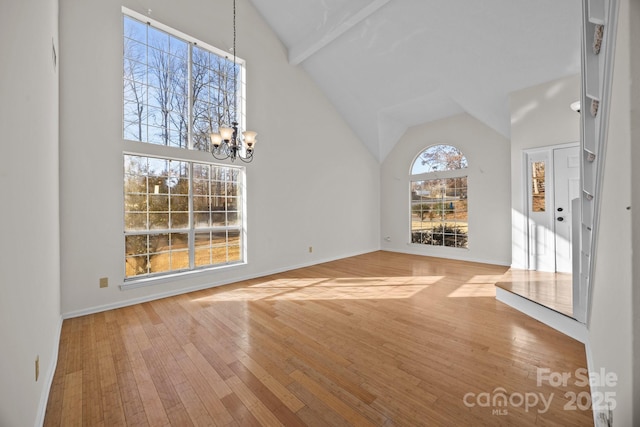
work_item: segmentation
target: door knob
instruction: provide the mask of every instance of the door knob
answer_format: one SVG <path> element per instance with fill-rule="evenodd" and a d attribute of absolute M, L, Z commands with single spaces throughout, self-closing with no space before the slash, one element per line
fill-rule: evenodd
<path fill-rule="evenodd" d="M 564 217 L 558 217 L 557 220 L 561 222 L 564 221 Z"/>
<path fill-rule="evenodd" d="M 563 210 L 563 208 L 562 207 L 558 207 L 557 210 L 558 212 L 562 212 Z"/>

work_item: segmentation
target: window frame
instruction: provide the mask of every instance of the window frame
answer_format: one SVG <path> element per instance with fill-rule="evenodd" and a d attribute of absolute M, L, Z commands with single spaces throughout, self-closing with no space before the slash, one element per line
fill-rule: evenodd
<path fill-rule="evenodd" d="M 123 275 L 123 288 L 132 288 L 169 281 L 182 276 L 190 276 L 213 271 L 247 264 L 247 244 L 246 231 L 247 225 L 246 204 L 246 167 L 239 165 L 222 164 L 200 159 L 192 159 L 181 157 L 168 158 L 161 156 L 155 156 L 144 153 L 124 151 L 123 156 L 123 218 L 123 266 L 126 266 L 126 236 L 181 233 L 188 234 L 189 268 L 126 277 L 126 270 Z M 169 225 L 169 229 L 152 229 L 127 231 L 125 221 L 125 209 L 124 200 L 126 195 L 124 181 L 126 175 L 125 166 L 125 156 L 145 157 L 189 163 L 189 190 L 188 194 L 189 206 L 189 218 L 187 227 L 172 229 Z M 193 167 L 195 163 L 215 167 L 230 168 L 238 171 L 238 177 L 237 182 L 239 186 L 237 198 L 239 204 L 238 209 L 240 218 L 237 225 L 233 226 L 228 225 L 220 226 L 210 225 L 206 227 L 198 228 L 193 219 L 195 212 L 193 208 L 193 199 L 194 195 L 193 186 Z M 218 232 L 223 231 L 227 232 L 231 230 L 239 232 L 239 260 L 223 263 L 199 266 L 195 265 L 195 235 L 200 231 Z"/>
<path fill-rule="evenodd" d="M 123 99 L 121 105 L 121 138 L 123 146 L 121 167 L 122 185 L 122 255 L 123 281 L 120 289 L 130 289 L 157 284 L 173 282 L 177 279 L 209 274 L 213 271 L 247 265 L 247 207 L 246 170 L 244 166 L 220 162 L 212 157 L 210 151 L 193 149 L 191 110 L 188 114 L 189 128 L 188 143 L 186 147 L 167 145 L 125 138 L 125 103 L 123 86 Z M 124 236 L 134 234 L 149 234 L 162 231 L 149 229 L 137 232 L 127 232 L 124 215 L 125 209 L 125 156 L 138 156 L 156 158 L 169 161 L 189 162 L 189 225 L 189 251 L 195 245 L 195 235 L 198 230 L 194 224 L 193 218 L 195 214 L 193 204 L 193 163 L 204 164 L 215 167 L 233 168 L 239 171 L 238 181 L 241 186 L 238 198 L 240 217 L 237 227 L 230 227 L 239 232 L 240 260 L 223 264 L 216 264 L 198 267 L 190 262 L 196 254 L 189 254 L 190 268 L 177 271 L 168 271 L 127 277 L 126 268 L 127 248 Z M 155 28 L 181 40 L 229 60 L 230 54 L 132 10 L 122 7 L 121 20 L 121 46 L 124 46 L 125 38 L 124 17 L 132 18 Z M 238 68 L 236 94 L 236 118 L 239 124 L 239 131 L 244 129 L 246 106 L 246 65 L 243 59 L 235 57 Z M 125 54 L 123 49 L 121 82 L 125 83 Z M 189 82 L 189 97 L 191 96 L 191 82 Z M 189 47 L 189 62 L 191 59 L 191 47 Z M 170 233 L 176 230 L 164 230 Z M 188 98 L 188 105 L 193 102 Z M 206 230 L 212 229 L 211 224 Z"/>
<path fill-rule="evenodd" d="M 441 143 L 436 143 L 428 146 L 421 150 L 413 159 L 409 168 L 408 192 L 409 204 L 409 244 L 418 247 L 443 248 L 447 248 L 463 250 L 469 250 L 469 209 L 468 205 L 469 181 L 469 175 L 468 171 L 469 165 L 468 159 L 458 147 L 451 144 Z M 413 203 L 412 192 L 414 183 L 420 181 L 455 179 L 462 178 L 466 179 L 466 194 L 465 199 L 467 202 L 467 207 L 466 211 L 467 217 L 467 221 L 466 246 L 462 247 L 458 246 L 436 245 L 433 244 L 413 242 Z M 438 170 L 413 174 L 414 166 L 417 161 L 419 161 L 423 153 L 431 148 L 438 146 L 446 146 L 455 148 L 463 157 L 465 166 L 457 169 Z"/>
<path fill-rule="evenodd" d="M 185 42 L 189 45 L 188 59 L 190 63 L 188 73 L 189 77 L 188 88 L 188 125 L 189 125 L 187 147 L 182 149 L 187 149 L 195 151 L 202 151 L 206 152 L 206 150 L 194 150 L 193 147 L 191 99 L 191 74 L 192 50 L 194 46 L 229 60 L 233 57 L 238 68 L 236 95 L 236 118 L 238 125 L 238 133 L 246 129 L 246 61 L 240 57 L 236 56 L 164 24 L 132 10 L 122 6 L 121 18 L 121 46 L 124 46 L 125 39 L 124 30 L 124 18 L 127 17 L 134 19 L 168 34 Z M 128 141 L 140 142 L 152 145 L 163 146 L 163 145 L 142 141 L 127 139 L 124 136 L 125 113 L 124 108 L 124 100 L 123 98 L 122 123 L 122 136 L 123 140 Z M 123 81 L 125 79 L 123 66 Z M 122 58 L 124 64 L 124 50 Z M 230 126 L 232 123 L 224 123 Z"/>

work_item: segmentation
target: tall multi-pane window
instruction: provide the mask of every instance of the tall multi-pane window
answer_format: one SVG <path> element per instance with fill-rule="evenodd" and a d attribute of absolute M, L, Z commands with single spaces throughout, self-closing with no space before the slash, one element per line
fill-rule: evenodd
<path fill-rule="evenodd" d="M 125 177 L 124 181 L 125 205 L 125 269 L 127 278 L 148 276 L 239 262 L 243 259 L 242 252 L 242 172 L 240 168 L 133 155 L 125 155 Z"/>
<path fill-rule="evenodd" d="M 468 248 L 468 195 L 467 178 L 465 170 L 468 166 L 466 157 L 455 147 L 448 145 L 434 145 L 421 152 L 412 165 L 410 186 L 411 198 L 411 242 L 419 244 L 464 248 Z"/>
<path fill-rule="evenodd" d="M 222 125 L 230 125 L 236 117 L 242 126 L 243 107 L 241 62 L 235 63 L 220 51 L 204 48 L 192 41 L 189 41 L 124 14 L 124 139 L 182 148 L 191 148 L 205 151 L 209 150 L 208 136 Z"/>
<path fill-rule="evenodd" d="M 123 137 L 125 141 L 144 142 L 124 153 L 124 201 L 125 279 L 135 279 L 244 262 L 244 168 L 211 163 L 209 134 L 236 120 L 243 126 L 244 108 L 243 61 L 231 61 L 225 53 L 135 13 L 123 9 Z M 191 150 L 202 153 L 183 156 L 180 150 Z"/>

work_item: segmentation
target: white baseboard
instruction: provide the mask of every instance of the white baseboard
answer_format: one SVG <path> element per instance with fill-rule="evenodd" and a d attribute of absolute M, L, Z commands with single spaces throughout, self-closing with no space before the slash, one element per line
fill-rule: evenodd
<path fill-rule="evenodd" d="M 244 275 L 224 280 L 211 282 L 200 285 L 164 292 L 157 293 L 137 298 L 134 298 L 116 302 L 63 313 L 62 318 L 68 319 L 101 312 L 120 308 L 151 301 L 164 298 L 216 287 L 284 272 L 301 268 L 333 261 L 344 258 L 366 254 L 380 250 L 381 249 L 373 249 L 322 259 L 317 259 L 305 263 L 297 264 L 251 274 Z"/>
<path fill-rule="evenodd" d="M 588 331 L 586 325 L 574 319 L 564 315 L 518 295 L 500 288 L 496 286 L 496 299 L 537 320 L 582 343 L 586 343 L 588 339 Z"/>
<path fill-rule="evenodd" d="M 51 360 L 45 372 L 46 375 L 42 390 L 35 422 L 35 427 L 39 427 L 43 426 L 49 395 L 57 366 L 58 357 L 63 319 L 60 315 L 54 338 L 53 349 L 51 356 Z"/>
<path fill-rule="evenodd" d="M 405 254 L 422 256 L 436 258 L 441 258 L 451 260 L 461 261 L 509 267 L 510 265 L 510 261 L 480 258 L 462 255 L 457 255 L 454 253 L 439 254 L 425 253 L 423 246 L 426 245 L 412 244 L 407 244 L 407 249 L 395 247 L 389 247 L 383 246 L 380 250 L 385 251 Z M 463 249 L 459 249 L 457 250 L 466 251 Z M 445 248 L 449 250 L 453 248 Z"/>

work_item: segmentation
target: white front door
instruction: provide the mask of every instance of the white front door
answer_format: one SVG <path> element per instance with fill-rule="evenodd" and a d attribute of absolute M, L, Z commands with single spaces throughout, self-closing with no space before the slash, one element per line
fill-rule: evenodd
<path fill-rule="evenodd" d="M 527 187 L 528 203 L 529 268 L 533 270 L 555 272 L 555 252 L 554 221 L 552 213 L 553 207 L 553 202 L 551 198 L 553 182 L 553 170 L 550 156 L 551 150 L 538 150 L 527 153 L 528 173 Z"/>
<path fill-rule="evenodd" d="M 571 200 L 579 197 L 580 187 L 580 150 L 578 146 L 571 146 L 559 148 L 545 148 L 526 151 L 527 167 L 527 200 L 529 269 L 534 270 L 552 272 L 572 272 L 572 215 Z"/>
<path fill-rule="evenodd" d="M 553 149 L 553 158 L 554 172 L 553 176 L 554 186 L 554 210 L 553 214 L 555 227 L 555 263 L 557 272 L 564 272 L 568 273 L 572 272 L 572 252 L 571 248 L 572 236 L 572 217 L 571 200 L 579 197 L 580 193 L 580 168 L 579 147 L 574 147 Z"/>

